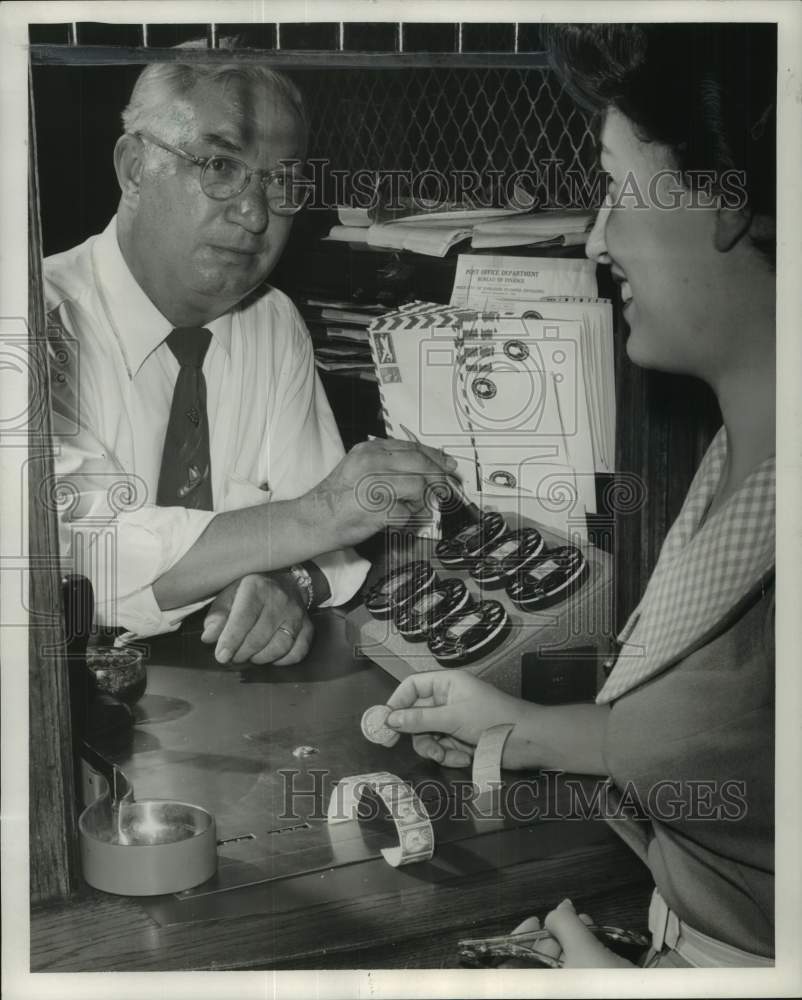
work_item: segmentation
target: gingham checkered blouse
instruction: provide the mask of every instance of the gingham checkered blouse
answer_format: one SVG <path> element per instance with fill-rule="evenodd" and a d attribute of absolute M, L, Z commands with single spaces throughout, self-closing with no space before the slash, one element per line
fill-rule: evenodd
<path fill-rule="evenodd" d="M 682 508 L 664 542 L 656 566 L 643 597 L 619 636 L 622 646 L 612 672 L 596 699 L 598 703 L 609 703 L 677 661 L 770 572 L 774 564 L 775 542 L 775 457 L 770 457 L 754 469 L 721 509 L 703 520 L 718 486 L 727 456 L 727 431 L 722 427 L 712 442 L 694 478 Z"/>

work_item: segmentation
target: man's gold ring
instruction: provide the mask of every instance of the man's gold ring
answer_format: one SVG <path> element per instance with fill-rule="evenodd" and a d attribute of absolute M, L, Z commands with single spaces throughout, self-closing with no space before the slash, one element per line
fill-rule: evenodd
<path fill-rule="evenodd" d="M 291 629 L 286 626 L 282 624 L 278 626 L 277 631 L 281 631 L 287 634 L 290 638 L 290 639 L 294 641 L 296 637 L 295 636 Z"/>

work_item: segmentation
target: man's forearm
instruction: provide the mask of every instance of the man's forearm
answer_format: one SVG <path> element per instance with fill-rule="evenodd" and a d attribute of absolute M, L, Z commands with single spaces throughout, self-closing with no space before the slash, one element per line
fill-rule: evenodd
<path fill-rule="evenodd" d="M 504 765 L 515 769 L 552 768 L 586 774 L 607 775 L 603 754 L 603 741 L 609 714 L 609 706 L 592 704 L 573 704 L 550 706 L 532 704 L 526 706 L 524 717 L 518 722 L 508 741 L 504 754 Z"/>
<path fill-rule="evenodd" d="M 234 581 L 252 573 L 268 572 L 306 561 L 338 547 L 330 521 L 308 495 L 295 500 L 271 502 L 216 515 L 194 544 L 176 564 L 153 583 L 153 594 L 161 610 L 181 607 L 212 596 Z"/>

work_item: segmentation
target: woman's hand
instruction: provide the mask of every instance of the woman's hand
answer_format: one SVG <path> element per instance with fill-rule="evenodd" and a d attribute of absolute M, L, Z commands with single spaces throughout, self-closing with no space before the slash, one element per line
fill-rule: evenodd
<path fill-rule="evenodd" d="M 631 968 L 635 966 L 603 945 L 587 927 L 594 922 L 585 914 L 577 914 L 571 901 L 566 899 L 544 917 L 543 926 L 551 935 L 551 939 L 545 939 L 537 944 L 537 950 L 551 958 L 561 961 L 563 968 Z M 541 924 L 537 917 L 530 917 L 514 929 L 513 934 L 527 933 L 541 929 Z M 504 962 L 504 968 L 519 968 L 528 967 L 525 961 Z"/>
<path fill-rule="evenodd" d="M 470 765 L 474 747 L 483 731 L 492 726 L 505 723 L 518 724 L 528 711 L 525 703 L 462 671 L 438 671 L 412 674 L 403 681 L 386 702 L 393 710 L 386 723 L 399 732 L 413 734 L 413 746 L 420 756 L 429 758 L 448 767 L 464 767 Z"/>

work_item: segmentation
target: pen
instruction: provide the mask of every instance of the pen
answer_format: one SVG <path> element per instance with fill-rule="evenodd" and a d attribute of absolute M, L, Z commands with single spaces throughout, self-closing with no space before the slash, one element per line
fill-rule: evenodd
<path fill-rule="evenodd" d="M 473 462 L 476 479 L 477 492 L 482 493 L 482 479 L 480 471 L 480 463 L 475 459 L 472 460 L 460 455 L 461 460 Z M 414 433 L 402 424 L 399 424 L 400 427 L 410 441 L 420 444 L 421 443 Z M 441 448 L 445 456 L 457 459 L 457 456 L 452 455 Z M 464 503 L 470 503 L 465 499 Z"/>
<path fill-rule="evenodd" d="M 410 442 L 418 444 L 423 444 L 417 436 L 408 428 L 404 424 L 399 424 L 398 426 Z M 470 461 L 474 466 L 478 467 L 480 463 L 475 459 L 471 459 L 464 456 L 456 456 L 448 452 L 441 448 L 442 453 L 447 457 L 453 458 L 459 461 Z"/>
<path fill-rule="evenodd" d="M 560 429 L 564 444 L 567 464 L 571 464 L 568 442 L 563 417 L 558 388 L 556 375 L 552 373 L 552 380 Z"/>
<path fill-rule="evenodd" d="M 464 509 L 464 512 L 469 518 L 472 523 L 479 523 L 481 516 L 478 507 L 466 496 L 459 480 L 455 477 L 449 476 L 449 481 L 454 492 L 457 498 Z M 399 428 L 410 441 L 417 444 L 421 444 L 419 438 L 407 427 L 399 422 Z M 444 450 L 444 454 L 449 455 Z"/>

